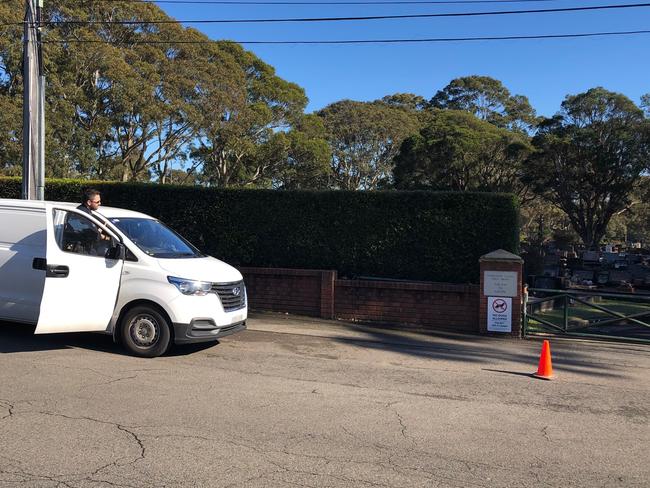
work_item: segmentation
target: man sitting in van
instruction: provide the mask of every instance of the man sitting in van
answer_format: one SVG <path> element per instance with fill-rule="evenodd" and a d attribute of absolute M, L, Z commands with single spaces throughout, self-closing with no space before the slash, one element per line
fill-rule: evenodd
<path fill-rule="evenodd" d="M 88 188 L 84 190 L 82 198 L 82 203 L 76 209 L 92 215 L 104 222 L 104 219 L 93 213 L 98 210 L 101 204 L 101 196 L 99 191 L 93 188 Z M 100 228 L 99 233 L 99 239 L 104 240 L 110 240 L 110 237 L 102 232 Z"/>
<path fill-rule="evenodd" d="M 76 208 L 89 214 L 92 214 L 93 212 L 98 210 L 101 203 L 101 199 L 100 192 L 97 190 L 92 188 L 88 188 L 84 190 L 81 204 Z"/>

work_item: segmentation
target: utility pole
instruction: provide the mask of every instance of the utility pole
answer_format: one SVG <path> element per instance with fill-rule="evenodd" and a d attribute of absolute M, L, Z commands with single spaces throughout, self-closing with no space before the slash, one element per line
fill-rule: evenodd
<path fill-rule="evenodd" d="M 26 0 L 26 9 L 24 23 L 23 52 L 23 170 L 22 199 L 44 199 L 44 161 L 45 125 L 44 117 L 45 105 L 44 101 L 45 81 L 42 58 L 41 27 L 41 20 L 43 0 Z"/>

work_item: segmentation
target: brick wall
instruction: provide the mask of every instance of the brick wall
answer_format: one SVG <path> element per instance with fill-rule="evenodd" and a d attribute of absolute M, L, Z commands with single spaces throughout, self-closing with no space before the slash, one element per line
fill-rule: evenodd
<path fill-rule="evenodd" d="M 438 283 L 356 280 L 338 280 L 335 271 L 264 268 L 240 268 L 246 282 L 250 308 L 260 310 L 292 313 L 318 317 L 412 325 L 429 328 L 470 332 L 478 332 L 479 306 L 479 286 Z"/>
<path fill-rule="evenodd" d="M 239 268 L 244 276 L 250 308 L 260 310 L 282 312 L 325 318 L 333 318 L 333 284 L 336 273 L 332 271 L 296 269 L 264 268 Z"/>
<path fill-rule="evenodd" d="M 479 289 L 477 285 L 459 285 L 440 283 L 422 283 L 346 280 L 336 280 L 335 285 L 335 314 L 337 318 L 349 320 L 363 320 L 422 326 L 437 329 L 455 330 L 469 332 L 478 332 L 478 315 Z"/>

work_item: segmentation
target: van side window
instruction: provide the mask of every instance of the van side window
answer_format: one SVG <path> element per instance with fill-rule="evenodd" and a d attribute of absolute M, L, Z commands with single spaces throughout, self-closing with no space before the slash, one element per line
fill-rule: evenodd
<path fill-rule="evenodd" d="M 56 210 L 54 218 L 56 243 L 64 251 L 78 254 L 103 257 L 108 249 L 113 245 L 112 240 L 106 240 L 102 239 L 102 233 L 100 228 L 84 216 L 59 210 Z"/>

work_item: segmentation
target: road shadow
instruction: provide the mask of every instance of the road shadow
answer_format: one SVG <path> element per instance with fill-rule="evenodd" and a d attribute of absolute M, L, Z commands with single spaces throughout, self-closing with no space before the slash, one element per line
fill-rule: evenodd
<path fill-rule="evenodd" d="M 127 350 L 119 344 L 114 343 L 112 336 L 101 333 L 71 333 L 34 335 L 35 326 L 0 321 L 0 354 L 57 350 L 77 348 L 124 356 L 130 356 Z M 219 344 L 219 341 L 195 344 L 174 345 L 165 356 L 183 356 L 195 353 Z"/>
<path fill-rule="evenodd" d="M 499 373 L 512 375 L 517 376 L 522 376 L 530 378 L 530 377 L 534 377 L 534 373 L 526 373 L 514 371 L 486 368 L 482 368 L 483 371 L 486 371 Z"/>
<path fill-rule="evenodd" d="M 493 368 L 493 372 L 527 376 L 537 368 L 542 344 L 539 340 L 504 339 L 465 334 L 403 329 L 381 327 L 343 323 L 337 325 L 349 330 L 362 333 L 360 337 L 335 337 L 333 340 L 339 343 L 369 349 L 388 351 L 415 357 L 490 366 L 499 365 L 505 362 L 513 362 L 524 365 L 521 370 Z M 637 344 L 585 344 L 584 342 L 563 340 L 552 342 L 553 364 L 559 370 L 590 376 L 620 378 L 626 375 L 627 366 L 646 367 L 650 360 L 650 347 Z M 409 332 L 406 336 L 402 332 Z"/>
<path fill-rule="evenodd" d="M 212 342 L 195 343 L 193 344 L 187 344 L 173 345 L 171 349 L 163 357 L 174 357 L 185 356 L 193 354 L 220 345 L 220 341 L 216 340 Z"/>
<path fill-rule="evenodd" d="M 73 333 L 34 335 L 35 326 L 6 322 L 0 322 L 0 354 L 5 353 L 30 352 L 78 348 L 123 355 L 127 353 L 117 344 L 114 344 L 111 336 L 99 333 Z"/>

